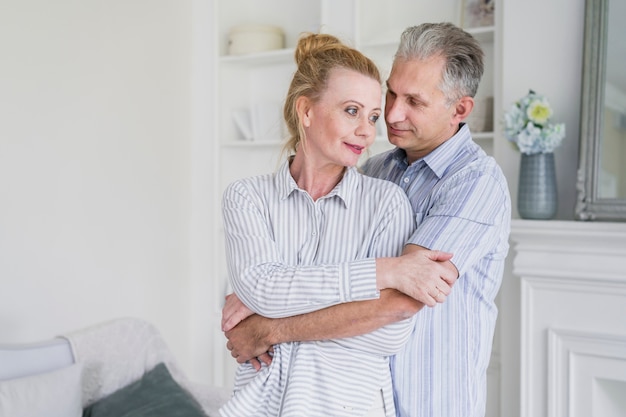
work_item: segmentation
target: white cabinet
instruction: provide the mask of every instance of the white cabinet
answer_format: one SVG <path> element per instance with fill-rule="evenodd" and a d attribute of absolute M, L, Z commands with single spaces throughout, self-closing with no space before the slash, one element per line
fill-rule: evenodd
<path fill-rule="evenodd" d="M 215 0 L 214 5 L 214 26 L 217 42 L 214 49 L 217 53 L 216 59 L 214 108 L 217 112 L 213 150 L 218 154 L 217 180 L 218 204 L 225 186 L 237 178 L 274 171 L 282 160 L 281 147 L 286 138 L 282 120 L 282 104 L 295 67 L 293 52 L 299 36 L 304 32 L 322 32 L 331 33 L 370 56 L 379 65 L 383 79 L 387 78 L 401 32 L 407 27 L 426 22 L 450 21 L 460 25 L 463 0 L 441 0 L 436 2 L 421 0 L 392 0 L 382 3 L 377 0 L 268 0 L 261 2 L 250 0 Z M 243 24 L 257 24 L 279 26 L 284 32 L 285 49 L 241 55 L 228 55 L 229 30 Z M 476 100 L 481 104 L 484 97 L 495 97 L 494 110 L 498 105 L 496 90 L 497 77 L 494 56 L 497 50 L 495 26 L 468 30 L 479 39 L 486 53 L 486 71 Z M 226 293 L 227 273 L 222 249 L 220 250 L 216 291 Z M 494 132 L 474 132 L 474 137 L 489 154 L 494 154 Z M 370 153 L 376 153 L 389 148 L 382 125 L 380 134 Z M 221 235 L 221 217 L 216 216 L 215 230 Z M 224 351 L 227 366 L 236 366 L 228 354 Z M 223 384 L 230 385 L 232 372 L 224 372 L 228 379 Z"/>

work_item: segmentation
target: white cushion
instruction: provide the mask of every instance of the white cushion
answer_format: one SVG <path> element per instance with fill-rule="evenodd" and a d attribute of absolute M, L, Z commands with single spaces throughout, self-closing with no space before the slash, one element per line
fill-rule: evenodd
<path fill-rule="evenodd" d="M 82 364 L 75 364 L 55 371 L 10 380 L 0 381 L 0 417 L 81 417 L 82 413 L 81 394 L 81 386 Z"/>
<path fill-rule="evenodd" d="M 69 366 L 74 363 L 70 345 L 68 340 L 64 338 L 56 338 L 38 343 L 0 345 L 0 380 L 6 380 L 49 372 Z"/>

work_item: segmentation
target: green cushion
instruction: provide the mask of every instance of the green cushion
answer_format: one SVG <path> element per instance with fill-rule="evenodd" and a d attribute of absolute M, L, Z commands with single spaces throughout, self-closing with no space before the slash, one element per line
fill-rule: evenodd
<path fill-rule="evenodd" d="M 161 362 L 139 380 L 94 403 L 83 410 L 83 417 L 206 417 L 197 401 L 174 381 L 165 365 Z"/>

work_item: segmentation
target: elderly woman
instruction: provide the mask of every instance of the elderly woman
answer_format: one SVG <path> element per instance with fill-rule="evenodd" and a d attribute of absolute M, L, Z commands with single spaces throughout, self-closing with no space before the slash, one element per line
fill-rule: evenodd
<path fill-rule="evenodd" d="M 381 268 L 382 262 L 401 254 L 404 243 L 416 226 L 405 192 L 390 182 L 364 176 L 354 167 L 375 138 L 375 124 L 381 115 L 381 80 L 375 63 L 330 35 L 310 34 L 299 39 L 295 54 L 297 65 L 285 102 L 284 115 L 291 136 L 286 146 L 290 156 L 275 173 L 236 181 L 225 190 L 223 201 L 224 222 L 230 279 L 236 296 L 251 313 L 276 318 L 302 314 L 345 302 L 377 299 L 384 288 L 395 288 L 391 279 L 393 268 Z M 314 342 L 291 342 L 274 345 L 270 364 L 244 362 L 238 369 L 232 398 L 220 411 L 223 417 L 262 416 L 395 416 L 388 356 L 398 351 L 410 335 L 412 319 L 403 319 L 362 336 Z"/>

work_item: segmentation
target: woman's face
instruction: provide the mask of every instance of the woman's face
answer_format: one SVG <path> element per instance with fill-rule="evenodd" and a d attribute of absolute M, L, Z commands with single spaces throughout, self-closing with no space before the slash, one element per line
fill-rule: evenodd
<path fill-rule="evenodd" d="M 306 160 L 321 168 L 327 165 L 353 166 L 357 164 L 361 155 L 373 143 L 376 133 L 375 123 L 382 114 L 381 106 L 382 90 L 379 82 L 369 77 L 354 71 L 345 69 L 335 69 L 330 72 L 327 88 L 318 101 L 314 103 L 309 102 L 306 110 L 300 115 L 306 134 L 306 139 L 303 143 Z"/>

